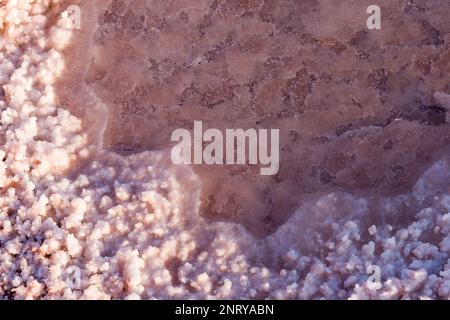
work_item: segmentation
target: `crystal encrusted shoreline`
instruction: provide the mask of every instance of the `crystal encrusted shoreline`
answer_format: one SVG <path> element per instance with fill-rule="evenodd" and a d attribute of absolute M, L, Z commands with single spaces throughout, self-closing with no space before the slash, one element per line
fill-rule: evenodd
<path fill-rule="evenodd" d="M 269 177 L 258 176 L 258 167 L 196 165 L 192 168 L 199 176 L 204 186 L 201 198 L 203 215 L 217 220 L 226 219 L 243 224 L 255 234 L 262 235 L 275 231 L 295 210 L 303 196 L 337 190 L 391 194 L 408 191 L 423 172 L 450 142 L 450 126 L 446 121 L 446 108 L 434 96 L 449 92 L 448 74 L 450 70 L 449 37 L 450 22 L 442 16 L 450 10 L 450 3 L 443 1 L 411 5 L 404 1 L 381 1 L 383 24 L 381 30 L 369 31 L 366 26 L 368 4 L 357 1 L 346 1 L 342 6 L 328 0 L 231 1 L 196 0 L 162 3 L 151 1 L 121 1 L 103 2 L 92 17 L 98 20 L 98 27 L 87 28 L 92 34 L 92 61 L 88 66 L 86 83 L 104 103 L 110 114 L 104 141 L 108 147 L 119 152 L 137 152 L 164 149 L 171 145 L 170 134 L 178 128 L 193 130 L 193 121 L 202 121 L 204 129 L 215 128 L 222 131 L 235 128 L 280 130 L 280 169 L 276 175 Z M 87 48 L 82 42 L 78 47 Z"/>

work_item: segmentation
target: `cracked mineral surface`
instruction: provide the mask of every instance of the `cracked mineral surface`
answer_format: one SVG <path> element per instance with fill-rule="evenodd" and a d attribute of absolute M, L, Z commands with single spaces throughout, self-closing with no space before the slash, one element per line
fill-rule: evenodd
<path fill-rule="evenodd" d="M 366 29 L 367 8 L 373 1 L 355 0 L 267 0 L 0 0 L 0 299 L 322 299 L 450 299 L 450 154 L 446 147 L 450 141 L 449 113 L 450 103 L 450 3 L 446 0 L 376 0 L 382 12 L 381 30 Z M 205 128 L 280 129 L 280 169 L 275 176 L 260 176 L 258 166 L 173 165 L 170 155 L 170 133 L 177 128 L 192 129 L 193 121 L 202 121 Z M 69 6 L 80 8 L 80 29 L 73 29 Z M 379 278 L 369 278 L 373 270 L 379 270 Z"/>
<path fill-rule="evenodd" d="M 384 192 L 407 191 L 450 140 L 450 127 L 446 120 L 446 108 L 435 98 L 435 94 L 448 93 L 450 67 L 448 1 L 425 2 L 379 1 L 383 13 L 382 30 L 369 31 L 366 26 L 368 1 L 347 1 L 338 6 L 332 0 L 228 1 L 102 1 L 93 17 L 89 50 L 79 45 L 91 58 L 86 65 L 85 83 L 106 106 L 110 115 L 104 139 L 104 145 L 118 152 L 135 152 L 168 148 L 171 132 L 178 128 L 192 129 L 194 119 L 202 121 L 205 128 L 280 129 L 280 171 L 273 177 L 260 177 L 253 166 L 219 166 L 197 165 L 193 168 L 203 183 L 201 211 L 205 217 L 238 221 L 258 235 L 273 231 L 293 213 L 303 195 L 338 190 Z M 78 52 L 73 58 L 80 59 Z"/>

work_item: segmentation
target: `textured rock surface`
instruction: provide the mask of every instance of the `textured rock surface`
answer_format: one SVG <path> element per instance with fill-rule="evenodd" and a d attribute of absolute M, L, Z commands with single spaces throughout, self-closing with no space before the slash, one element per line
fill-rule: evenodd
<path fill-rule="evenodd" d="M 245 225 L 258 233 L 274 230 L 297 206 L 301 195 L 344 188 L 353 191 L 372 189 L 391 192 L 410 188 L 419 175 L 450 140 L 450 128 L 446 121 L 446 109 L 434 98 L 435 92 L 449 93 L 450 51 L 450 22 L 446 17 L 450 9 L 449 1 L 379 1 L 383 15 L 381 31 L 369 31 L 366 26 L 368 1 L 344 1 L 337 6 L 334 1 L 305 0 L 191 1 L 133 1 L 115 0 L 98 8 L 99 26 L 95 33 L 92 63 L 88 71 L 87 82 L 111 112 L 105 141 L 113 150 L 138 152 L 168 147 L 171 132 L 177 128 L 192 128 L 193 120 L 202 120 L 205 128 L 280 128 L 281 162 L 279 174 L 272 177 L 260 177 L 252 167 L 195 166 L 194 170 L 199 174 L 203 183 L 202 210 L 205 215 L 218 218 L 230 218 Z"/>
<path fill-rule="evenodd" d="M 351 192 L 334 191 L 305 198 L 292 216 L 272 234 L 258 240 L 240 224 L 205 220 L 197 214 L 202 183 L 190 168 L 172 165 L 167 152 L 151 151 L 125 156 L 100 148 L 110 113 L 115 110 L 106 97 L 100 98 L 102 87 L 95 81 L 86 86 L 83 80 L 94 52 L 91 37 L 94 33 L 98 14 L 110 4 L 102 0 L 103 9 L 93 1 L 0 0 L 0 299 L 123 299 L 155 298 L 294 299 L 450 299 L 450 162 L 448 153 L 428 167 L 408 192 L 396 195 L 388 189 L 397 189 L 385 182 L 385 195 L 371 191 L 359 196 L 357 185 L 347 186 Z M 398 29 L 400 39 L 391 31 L 392 41 L 407 41 L 411 47 L 402 53 L 422 47 L 438 58 L 429 62 L 429 74 L 442 76 L 417 76 L 420 90 L 406 90 L 409 80 L 391 83 L 390 90 L 401 84 L 398 95 L 383 95 L 387 99 L 409 99 L 410 94 L 430 99 L 437 109 L 450 107 L 449 92 L 444 80 L 449 67 L 445 60 L 448 34 L 439 31 L 447 22 L 447 3 L 439 1 L 407 5 L 405 0 L 398 5 L 405 13 L 390 20 L 397 26 L 402 26 L 400 17 L 429 21 L 436 31 L 421 23 Z M 409 138 L 399 139 L 398 159 L 415 158 L 420 147 L 430 155 L 438 150 L 443 140 L 432 140 L 434 129 L 446 133 L 441 111 L 413 108 L 414 120 L 394 121 L 384 127 L 364 125 L 331 140 L 315 139 L 317 149 L 309 148 L 309 153 L 336 142 L 346 138 L 349 150 L 358 149 L 359 161 L 381 162 L 372 148 L 364 148 L 367 138 L 379 134 Z M 312 15 L 302 17 L 303 28 L 317 23 L 323 35 L 336 37 L 351 26 L 340 20 L 330 25 Z M 83 29 L 78 31 L 68 30 L 69 22 L 59 15 L 71 3 L 79 3 L 83 10 Z M 120 131 L 120 117 L 112 116 L 109 130 Z M 417 53 L 404 69 L 415 74 Z M 203 8 L 198 5 L 191 10 L 203 17 L 210 7 Z M 147 1 L 160 11 L 168 2 Z M 330 3 L 318 1 L 321 12 L 328 12 Z M 255 212 L 245 226 L 261 221 Z M 358 15 L 345 13 L 344 5 L 336 9 L 350 19 Z M 141 148 L 128 140 L 126 144 L 134 152 Z M 109 145 L 119 146 L 119 138 L 110 138 Z M 379 270 L 379 277 L 370 280 L 371 270 Z M 334 68 L 335 60 L 330 75 L 347 69 Z M 395 149 L 394 139 L 385 149 Z M 406 185 L 416 179 L 406 175 Z M 357 60 L 351 60 L 349 69 L 353 70 Z M 180 8 L 187 8 L 188 4 L 173 3 Z M 292 196 L 300 200 L 302 191 Z M 235 221 L 243 221 L 243 216 L 235 216 Z M 317 120 L 311 127 L 323 124 Z M 305 101 L 321 96 L 309 96 Z M 105 138 L 115 136 L 110 131 Z M 417 169 L 427 165 L 417 163 Z"/>

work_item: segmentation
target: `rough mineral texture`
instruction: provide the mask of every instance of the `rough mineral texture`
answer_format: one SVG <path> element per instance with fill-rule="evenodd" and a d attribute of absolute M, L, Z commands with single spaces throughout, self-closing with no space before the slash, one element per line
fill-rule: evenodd
<path fill-rule="evenodd" d="M 279 174 L 269 177 L 258 177 L 257 168 L 249 166 L 194 166 L 204 185 L 202 196 L 202 213 L 208 217 L 225 218 L 242 223 L 257 234 L 273 231 L 291 214 L 304 194 L 340 189 L 348 190 L 403 191 L 410 187 L 439 151 L 450 142 L 450 127 L 446 121 L 446 109 L 434 97 L 435 93 L 449 93 L 450 46 L 450 3 L 446 1 L 378 1 L 383 13 L 382 30 L 369 31 L 366 26 L 366 10 L 372 1 L 344 1 L 338 6 L 334 0 L 227 0 L 127 1 L 104 1 L 98 9 L 98 26 L 93 37 L 92 62 L 87 72 L 86 81 L 111 112 L 104 143 L 118 151 L 138 151 L 168 147 L 171 132 L 177 128 L 192 128 L 194 120 L 202 120 L 204 128 L 280 128 L 281 164 Z"/>
<path fill-rule="evenodd" d="M 447 0 L 422 1 L 378 0 L 382 10 L 382 30 L 370 31 L 365 27 L 367 2 L 319 0 L 125 1 L 0 0 L 0 299 L 211 299 L 450 299 L 450 153 L 445 150 L 450 138 L 447 111 L 450 107 L 450 20 L 450 4 Z M 255 166 L 178 166 L 171 163 L 169 138 L 173 128 L 189 128 L 195 120 L 202 120 L 205 126 L 217 128 L 280 128 L 281 147 L 280 173 L 273 177 L 262 177 Z M 76 4 L 82 12 L 81 30 L 72 30 L 66 7 Z"/>

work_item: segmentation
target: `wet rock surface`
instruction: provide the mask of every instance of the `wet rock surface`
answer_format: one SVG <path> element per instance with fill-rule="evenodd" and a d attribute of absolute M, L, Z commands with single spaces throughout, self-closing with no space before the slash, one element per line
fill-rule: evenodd
<path fill-rule="evenodd" d="M 131 153 L 169 148 L 171 132 L 178 128 L 192 129 L 194 119 L 202 121 L 205 128 L 231 128 L 280 129 L 280 170 L 276 175 L 263 177 L 256 166 L 217 166 L 195 165 L 194 170 L 202 180 L 202 215 L 241 223 L 256 234 L 264 234 L 275 230 L 296 208 L 302 196 L 336 190 L 392 194 L 409 189 L 423 171 L 450 141 L 450 128 L 446 120 L 447 106 L 438 98 L 450 93 L 449 77 L 450 67 L 450 22 L 447 18 L 450 7 L 449 1 L 378 1 L 382 11 L 382 30 L 368 30 L 366 25 L 368 1 L 360 1 L 304 1 L 282 0 L 215 1 L 209 0 L 182 1 L 129 1 L 115 0 L 98 7 L 98 26 L 94 36 L 93 58 L 87 74 L 86 83 L 107 106 L 110 114 L 104 142 L 108 147 L 120 153 Z"/>

